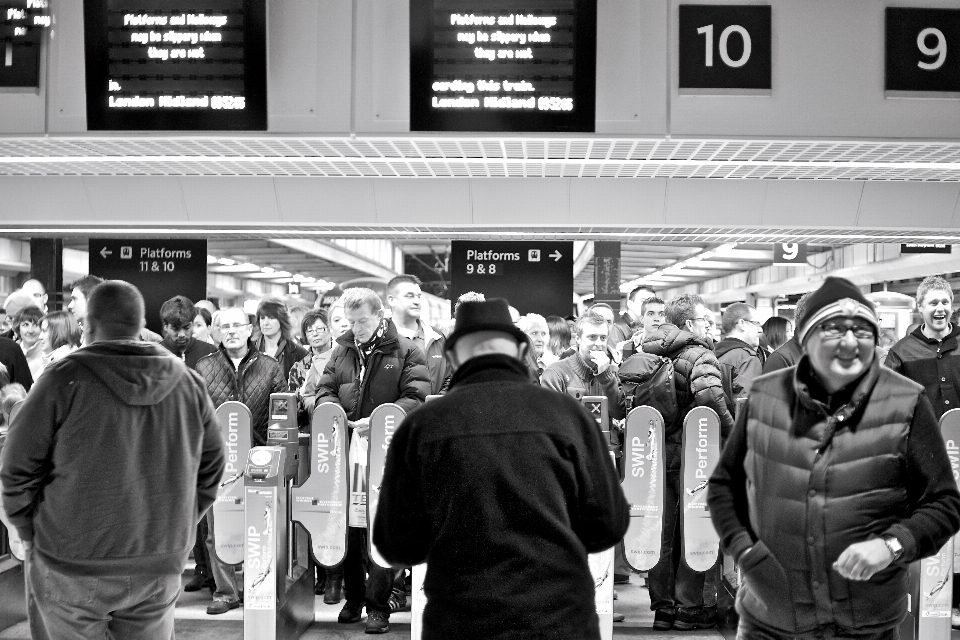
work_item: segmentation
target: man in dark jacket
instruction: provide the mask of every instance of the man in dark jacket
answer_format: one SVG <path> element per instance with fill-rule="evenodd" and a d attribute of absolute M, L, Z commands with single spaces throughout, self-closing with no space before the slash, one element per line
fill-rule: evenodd
<path fill-rule="evenodd" d="M 736 604 L 741 619 L 738 638 L 773 640 L 801 637 L 895 639 L 908 607 L 908 564 L 934 554 L 960 527 L 960 499 L 934 412 L 921 386 L 879 365 L 875 352 L 879 323 L 874 308 L 855 285 L 841 278 L 829 277 L 810 298 L 797 334 L 805 353 L 797 366 L 757 378 L 709 484 L 708 505 L 724 550 L 736 560 L 743 576 Z"/>
<path fill-rule="evenodd" d="M 450 373 L 444 353 L 445 338 L 435 329 L 421 320 L 422 306 L 423 302 L 420 279 L 415 276 L 404 274 L 391 279 L 387 285 L 387 301 L 392 313 L 392 320 L 400 335 L 411 340 L 424 352 L 426 363 L 431 379 L 431 387 L 430 394 L 442 394 L 449 383 Z"/>
<path fill-rule="evenodd" d="M 762 366 L 757 350 L 761 333 L 761 324 L 755 319 L 756 311 L 753 306 L 743 303 L 733 303 L 726 308 L 722 315 L 722 326 L 725 338 L 715 345 L 715 354 L 720 365 L 726 398 L 731 415 L 735 415 L 737 400 L 746 398 L 753 379 L 761 374 Z"/>
<path fill-rule="evenodd" d="M 216 352 L 217 348 L 208 343 L 193 339 L 193 323 L 197 313 L 192 301 L 183 296 L 176 296 L 163 303 L 160 310 L 163 338 L 161 345 L 185 362 L 188 367 L 195 370 L 198 359 Z"/>
<path fill-rule="evenodd" d="M 716 411 L 720 419 L 721 436 L 725 438 L 733 428 L 733 419 L 727 407 L 718 362 L 712 350 L 712 339 L 709 335 L 710 312 L 698 295 L 683 294 L 668 301 L 666 308 L 666 322 L 642 344 L 644 352 L 668 358 L 673 362 L 679 416 L 674 424 L 665 426 L 665 473 L 663 530 L 660 561 L 650 572 L 648 579 L 652 608 L 655 612 L 654 628 L 658 630 L 707 628 L 715 625 L 716 602 L 704 600 L 705 574 L 691 570 L 682 559 L 680 516 L 682 425 L 687 413 L 694 407 L 705 406 Z"/>
<path fill-rule="evenodd" d="M 397 430 L 387 455 L 386 470 L 373 534 L 379 551 L 391 562 L 408 565 L 429 562 L 423 589 L 428 597 L 423 619 L 423 639 L 493 640 L 522 637 L 598 640 L 600 636 L 587 554 L 609 549 L 625 534 L 630 514 L 605 444 L 591 415 L 573 398 L 558 395 L 531 382 L 522 359 L 527 340 L 511 322 L 505 300 L 496 300 L 463 303 L 458 312 L 456 327 L 445 345 L 455 369 L 449 393 L 410 414 Z"/>
<path fill-rule="evenodd" d="M 802 355 L 802 350 L 796 335 L 796 329 L 803 321 L 806 303 L 812 293 L 806 292 L 798 299 L 794 313 L 794 336 L 768 356 L 763 364 L 762 373 L 765 374 L 796 365 Z"/>
<path fill-rule="evenodd" d="M 197 371 L 205 380 L 210 396 L 217 407 L 227 401 L 240 401 L 251 411 L 252 446 L 266 445 L 270 393 L 287 392 L 288 386 L 279 363 L 271 357 L 255 349 L 250 339 L 251 327 L 247 314 L 240 308 L 227 308 L 220 311 L 222 342 L 218 351 L 198 360 Z M 214 523 L 214 510 L 207 514 L 206 548 L 216 585 L 212 603 L 207 609 L 207 614 L 216 615 L 224 613 L 239 606 L 239 591 L 234 567 L 220 561 L 215 554 Z"/>
<path fill-rule="evenodd" d="M 159 346 L 136 341 L 143 324 L 144 303 L 140 293 L 129 283 L 108 280 L 94 289 L 89 298 L 86 327 L 87 345 L 49 367 L 23 404 L 10 429 L 2 456 L 3 504 L 28 550 L 26 576 L 30 594 L 28 611 L 33 639 L 81 639 L 111 637 L 139 639 L 173 638 L 174 606 L 180 591 L 180 576 L 194 540 L 196 523 L 214 501 L 225 462 L 222 435 L 202 379 Z"/>
<path fill-rule="evenodd" d="M 630 339 L 641 326 L 643 312 L 642 305 L 646 299 L 657 296 L 652 288 L 642 285 L 631 290 L 626 299 L 627 308 L 616 320 L 610 330 L 609 339 L 611 346 L 615 347 Z"/>
<path fill-rule="evenodd" d="M 923 323 L 891 347 L 883 364 L 900 374 L 922 385 L 938 419 L 948 410 L 960 407 L 960 350 L 958 346 L 960 327 L 950 322 L 953 300 L 952 288 L 946 280 L 936 275 L 924 279 L 919 286 L 916 299 Z M 953 590 L 953 627 L 960 627 L 960 580 L 955 577 Z"/>
<path fill-rule="evenodd" d="M 386 403 L 395 403 L 408 413 L 422 404 L 431 390 L 431 382 L 422 351 L 411 341 L 399 335 L 393 322 L 384 318 L 382 300 L 373 290 L 353 287 L 342 296 L 345 314 L 351 328 L 339 338 L 318 385 L 317 404 L 333 401 L 344 408 L 349 422 L 350 437 L 367 437 L 369 430 L 369 417 L 375 408 Z M 342 624 L 360 621 L 364 604 L 368 612 L 366 633 L 386 633 L 389 629 L 390 599 L 394 571 L 377 566 L 367 555 L 368 541 L 366 527 L 351 522 L 348 531 L 347 554 L 343 562 L 344 585 L 346 602 L 337 620 Z M 370 576 L 364 586 L 364 571 Z"/>
<path fill-rule="evenodd" d="M 161 345 L 178 357 L 191 369 L 196 369 L 196 363 L 200 358 L 215 352 L 216 348 L 211 344 L 193 339 L 193 320 L 196 316 L 196 309 L 191 301 L 183 296 L 176 296 L 162 304 L 160 311 L 162 330 L 164 338 Z M 206 518 L 202 518 L 198 524 L 193 554 L 195 563 L 194 576 L 183 588 L 188 592 L 197 591 L 205 587 L 215 590 L 215 583 L 210 566 L 205 542 L 207 535 Z"/>
<path fill-rule="evenodd" d="M 31 388 L 34 381 L 27 361 L 23 351 L 15 341 L 7 338 L 0 337 L 0 363 L 6 370 L 9 382 L 18 383 L 22 385 L 28 392 Z"/>

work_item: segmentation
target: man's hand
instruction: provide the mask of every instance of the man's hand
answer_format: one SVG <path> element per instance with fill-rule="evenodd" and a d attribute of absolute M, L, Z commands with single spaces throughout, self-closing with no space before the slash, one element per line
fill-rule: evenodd
<path fill-rule="evenodd" d="M 369 418 L 364 418 L 350 423 L 355 430 L 355 434 L 362 436 L 367 436 L 369 432 Z"/>
<path fill-rule="evenodd" d="M 597 374 L 601 374 L 607 370 L 610 366 L 610 357 L 603 351 L 594 351 L 589 354 L 596 367 Z"/>
<path fill-rule="evenodd" d="M 876 573 L 884 569 L 892 563 L 893 556 L 883 539 L 878 538 L 852 544 L 840 554 L 833 567 L 842 577 L 851 580 L 864 581 L 868 580 Z"/>

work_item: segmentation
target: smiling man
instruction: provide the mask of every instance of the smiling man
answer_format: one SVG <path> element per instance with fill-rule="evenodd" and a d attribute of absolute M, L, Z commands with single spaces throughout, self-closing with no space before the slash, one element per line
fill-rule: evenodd
<path fill-rule="evenodd" d="M 933 555 L 960 527 L 960 500 L 935 415 L 922 386 L 880 365 L 875 353 L 879 323 L 874 307 L 851 281 L 829 276 L 811 297 L 796 335 L 805 352 L 796 366 L 757 377 L 709 484 L 708 505 L 723 548 L 739 565 L 742 581 L 737 599 L 740 639 L 841 638 L 895 640 L 907 609 L 909 563 Z"/>

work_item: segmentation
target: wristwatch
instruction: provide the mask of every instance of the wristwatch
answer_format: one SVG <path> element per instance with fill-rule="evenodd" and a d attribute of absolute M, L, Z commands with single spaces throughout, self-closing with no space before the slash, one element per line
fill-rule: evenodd
<path fill-rule="evenodd" d="M 904 550 L 903 546 L 895 536 L 883 537 L 883 541 L 892 555 L 892 561 L 894 562 L 900 559 L 903 554 Z"/>

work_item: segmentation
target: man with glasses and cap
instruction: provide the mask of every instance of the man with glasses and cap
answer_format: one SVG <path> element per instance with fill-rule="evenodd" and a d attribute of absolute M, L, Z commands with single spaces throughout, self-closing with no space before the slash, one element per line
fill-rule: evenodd
<path fill-rule="evenodd" d="M 255 349 L 250 339 L 251 327 L 247 315 L 242 309 L 234 307 L 220 310 L 222 342 L 217 352 L 201 358 L 196 365 L 196 370 L 206 381 L 209 394 L 216 408 L 229 400 L 243 402 L 251 411 L 252 446 L 265 446 L 269 412 L 269 401 L 271 393 L 288 392 L 288 386 L 280 364 L 270 356 Z M 216 586 L 213 598 L 214 602 L 207 609 L 207 614 L 218 615 L 240 606 L 240 601 L 235 567 L 221 562 L 215 553 L 213 509 L 207 513 L 208 531 L 206 545 Z"/>
<path fill-rule="evenodd" d="M 880 325 L 874 308 L 857 287 L 843 278 L 828 277 L 810 298 L 796 335 L 805 352 L 796 366 L 757 377 L 709 484 L 708 505 L 723 548 L 738 563 L 742 578 L 737 600 L 740 640 L 843 638 L 895 640 L 908 607 L 908 564 L 935 554 L 960 527 L 960 499 L 935 414 L 922 386 L 880 365 L 875 352 Z"/>
<path fill-rule="evenodd" d="M 407 566 L 429 561 L 424 586 L 428 601 L 423 616 L 423 639 L 564 638 L 598 640 L 601 636 L 593 597 L 583 597 L 595 589 L 586 554 L 609 549 L 624 536 L 630 513 L 598 426 L 580 401 L 541 387 L 530 378 L 523 360 L 527 336 L 511 322 L 506 300 L 496 299 L 483 302 L 464 302 L 458 310 L 455 329 L 444 345 L 454 371 L 448 393 L 409 414 L 395 433 L 388 454 L 373 537 L 386 560 Z"/>

